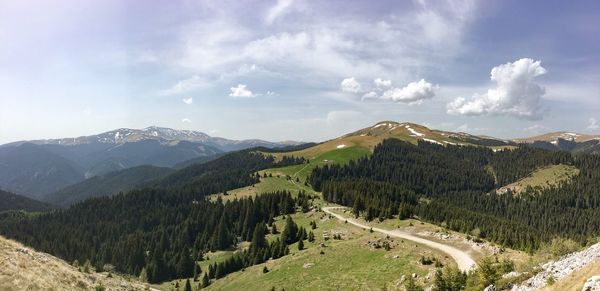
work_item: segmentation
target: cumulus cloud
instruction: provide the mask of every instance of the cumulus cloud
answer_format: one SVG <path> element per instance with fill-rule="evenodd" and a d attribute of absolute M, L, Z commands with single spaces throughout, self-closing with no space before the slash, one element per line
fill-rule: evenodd
<path fill-rule="evenodd" d="M 253 93 L 251 90 L 247 89 L 247 85 L 243 84 L 239 84 L 235 87 L 231 87 L 230 90 L 231 91 L 229 95 L 230 97 L 239 98 L 252 98 L 258 96 L 258 95 Z"/>
<path fill-rule="evenodd" d="M 191 120 L 187 118 L 183 118 L 181 121 L 181 122 L 186 123 L 191 123 Z"/>
<path fill-rule="evenodd" d="M 546 74 L 546 69 L 542 67 L 540 61 L 535 61 L 529 58 L 523 58 L 512 63 L 508 63 L 494 67 L 491 71 L 491 80 L 497 83 L 496 88 L 490 89 L 485 94 L 476 94 L 471 98 L 458 97 L 447 105 L 447 111 L 450 114 L 463 115 L 507 115 L 525 119 L 540 119 L 545 111 L 540 99 L 545 93 L 545 89 L 533 81 L 537 77 Z"/>
<path fill-rule="evenodd" d="M 182 101 L 186 104 L 191 105 L 193 102 L 193 98 L 191 97 L 185 97 L 187 98 L 183 98 Z"/>
<path fill-rule="evenodd" d="M 587 129 L 594 130 L 596 130 L 600 128 L 600 126 L 595 118 L 589 118 L 588 123 Z"/>
<path fill-rule="evenodd" d="M 349 77 L 351 78 L 347 78 L 343 79 L 340 85 L 340 89 L 344 92 L 355 93 L 357 93 L 361 91 L 361 87 L 360 82 L 356 81 L 354 77 Z"/>
<path fill-rule="evenodd" d="M 380 78 L 373 79 L 376 88 L 372 88 L 362 95 L 362 100 L 377 99 L 413 104 L 418 104 L 427 99 L 433 98 L 439 86 L 431 84 L 424 79 L 414 82 L 410 82 L 404 87 L 393 87 L 391 80 L 384 80 Z M 352 77 L 343 80 L 340 87 L 343 92 L 357 93 L 364 92 L 361 84 Z"/>
<path fill-rule="evenodd" d="M 406 86 L 402 88 L 392 88 L 388 90 L 384 91 L 381 97 L 382 99 L 391 100 L 397 102 L 410 103 L 424 101 L 422 100 L 433 98 L 438 87 L 430 83 L 423 79 L 419 80 L 421 81 L 415 82 L 411 82 Z"/>
<path fill-rule="evenodd" d="M 377 92 L 373 91 L 372 91 L 365 93 L 362 97 L 363 101 L 365 99 L 374 99 L 378 97 L 378 96 Z"/>
<path fill-rule="evenodd" d="M 383 90 L 390 87 L 391 85 L 391 80 L 384 80 L 380 78 L 378 78 L 374 80 L 375 86 L 376 84 L 377 89 L 382 90 Z"/>

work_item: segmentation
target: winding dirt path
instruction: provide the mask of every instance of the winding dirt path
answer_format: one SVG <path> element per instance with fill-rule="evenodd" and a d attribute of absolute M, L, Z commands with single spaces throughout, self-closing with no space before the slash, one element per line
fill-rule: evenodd
<path fill-rule="evenodd" d="M 322 210 L 340 220 L 345 221 L 351 224 L 364 229 L 372 229 L 374 231 L 382 233 L 387 235 L 412 241 L 441 251 L 447 254 L 455 260 L 458 266 L 461 271 L 468 271 L 476 266 L 475 262 L 469 254 L 454 247 L 430 240 L 424 238 L 418 237 L 406 232 L 398 230 L 389 230 L 373 227 L 343 216 L 332 211 L 336 209 L 342 210 L 346 207 L 323 207 Z"/>

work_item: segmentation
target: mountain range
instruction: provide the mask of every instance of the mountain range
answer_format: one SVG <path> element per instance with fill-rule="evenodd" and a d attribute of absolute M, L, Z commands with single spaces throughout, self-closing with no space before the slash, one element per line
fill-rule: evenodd
<path fill-rule="evenodd" d="M 95 135 L 71 138 L 22 141 L 0 145 L 0 188 L 32 198 L 59 205 L 67 206 L 87 198 L 107 195 L 129 190 L 169 174 L 174 169 L 181 169 L 194 164 L 206 162 L 221 156 L 227 152 L 256 147 L 269 148 L 293 147 L 302 144 L 298 142 L 271 142 L 257 139 L 243 140 L 234 140 L 218 137 L 212 137 L 202 132 L 189 130 L 178 130 L 153 126 L 142 129 L 132 129 L 122 128 Z M 418 140 L 445 145 L 466 145 L 485 146 L 497 149 L 515 147 L 522 143 L 527 143 L 534 147 L 555 151 L 563 150 L 573 152 L 596 153 L 600 152 L 600 136 L 589 135 L 567 132 L 555 132 L 537 136 L 509 140 L 460 132 L 454 132 L 431 129 L 422 125 L 405 122 L 383 121 L 370 126 L 328 141 L 313 145 L 309 150 L 320 152 L 356 143 L 371 150 L 385 138 L 394 138 L 414 142 Z"/>
<path fill-rule="evenodd" d="M 211 136 L 198 131 L 172 129 L 152 126 L 144 129 L 119 129 L 95 135 L 71 138 L 51 139 L 13 142 L 0 146 L 0 188 L 26 195 L 32 198 L 41 199 L 46 195 L 57 191 L 65 187 L 99 175 L 143 165 L 162 167 L 173 167 L 180 163 L 196 158 L 208 157 L 226 152 L 255 147 L 273 148 L 299 144 L 298 142 L 272 142 L 255 139 L 249 140 L 233 140 Z"/>

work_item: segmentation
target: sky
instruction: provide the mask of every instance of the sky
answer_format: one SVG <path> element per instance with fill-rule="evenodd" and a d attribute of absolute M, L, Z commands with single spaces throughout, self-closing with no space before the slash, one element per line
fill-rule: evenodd
<path fill-rule="evenodd" d="M 252 1 L 207 0 L 201 1 L 113 0 L 0 1 L 0 143 L 23 140 L 91 135 L 119 128 L 142 128 L 153 126 L 198 130 L 211 135 L 237 139 L 257 138 L 274 141 L 322 141 L 386 120 L 415 122 L 437 129 L 508 138 L 522 137 L 560 130 L 600 135 L 600 1 L 427 1 L 270 0 Z"/>

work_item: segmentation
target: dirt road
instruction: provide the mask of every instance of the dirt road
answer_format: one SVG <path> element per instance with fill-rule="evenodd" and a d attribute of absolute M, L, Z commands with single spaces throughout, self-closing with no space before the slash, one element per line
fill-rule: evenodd
<path fill-rule="evenodd" d="M 340 220 L 345 221 L 351 224 L 364 229 L 372 229 L 373 231 L 382 233 L 390 236 L 409 240 L 441 251 L 447 254 L 455 260 L 460 270 L 467 271 L 475 267 L 476 263 L 470 255 L 465 252 L 451 246 L 447 245 L 420 237 L 415 236 L 409 233 L 398 230 L 388 230 L 369 226 L 352 219 L 333 212 L 334 209 L 344 209 L 344 207 L 323 207 L 322 210 Z"/>

